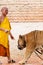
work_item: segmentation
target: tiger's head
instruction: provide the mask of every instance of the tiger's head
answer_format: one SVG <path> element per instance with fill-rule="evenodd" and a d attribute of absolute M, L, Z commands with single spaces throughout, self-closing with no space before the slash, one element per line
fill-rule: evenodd
<path fill-rule="evenodd" d="M 18 49 L 22 50 L 22 49 L 26 47 L 26 44 L 25 37 L 21 35 L 19 35 L 18 44 Z"/>

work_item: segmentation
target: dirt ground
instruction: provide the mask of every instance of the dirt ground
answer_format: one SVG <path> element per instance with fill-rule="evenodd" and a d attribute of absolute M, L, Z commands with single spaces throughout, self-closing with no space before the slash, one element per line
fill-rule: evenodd
<path fill-rule="evenodd" d="M 35 53 L 33 53 L 30 58 L 31 59 L 28 59 L 27 63 L 24 65 L 43 65 L 43 60 L 42 60 L 38 57 L 37 56 Z M 23 59 L 19 56 L 20 57 L 13 59 L 17 62 L 16 63 L 12 63 L 8 64 L 7 62 L 7 58 L 3 58 L 3 60 L 1 57 L 0 64 L 1 65 L 19 65 L 18 62 Z"/>
<path fill-rule="evenodd" d="M 17 43 L 12 41 L 10 44 L 11 44 L 11 46 L 10 51 L 12 59 L 16 61 L 16 63 L 12 63 L 8 64 L 8 60 L 7 57 L 0 57 L 0 65 L 19 65 L 19 61 L 21 61 L 24 55 L 25 51 L 25 49 L 21 51 L 17 49 L 19 48 L 16 47 L 18 45 L 14 44 L 12 46 L 12 43 Z M 37 56 L 37 55 L 33 52 L 31 56 L 28 60 L 26 64 L 24 65 L 43 65 L 43 60 L 42 60 L 38 57 Z M 42 57 L 43 57 L 43 56 L 42 55 Z M 15 47 L 14 47 L 14 46 L 15 46 Z"/>

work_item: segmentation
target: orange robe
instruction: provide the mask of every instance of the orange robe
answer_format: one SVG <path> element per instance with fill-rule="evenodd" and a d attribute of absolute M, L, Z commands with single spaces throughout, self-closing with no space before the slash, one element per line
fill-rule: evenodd
<path fill-rule="evenodd" d="M 7 56 L 8 54 L 9 56 L 8 52 L 9 54 L 9 49 L 8 36 L 10 34 L 0 30 L 0 47 L 1 45 L 0 50 L 0 56 L 2 56 L 4 55 L 5 52 Z M 11 29 L 11 27 L 9 21 L 7 17 L 5 17 L 5 18 L 1 24 L 0 23 L 0 28 L 4 28 L 6 30 L 10 31 Z M 3 54 L 2 55 L 2 53 L 3 53 Z"/>

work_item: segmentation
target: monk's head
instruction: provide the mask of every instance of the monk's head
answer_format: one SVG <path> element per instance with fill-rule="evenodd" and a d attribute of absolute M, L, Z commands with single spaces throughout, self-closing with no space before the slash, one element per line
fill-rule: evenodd
<path fill-rule="evenodd" d="M 4 7 L 1 9 L 2 15 L 6 16 L 8 13 L 8 8 L 6 7 Z"/>

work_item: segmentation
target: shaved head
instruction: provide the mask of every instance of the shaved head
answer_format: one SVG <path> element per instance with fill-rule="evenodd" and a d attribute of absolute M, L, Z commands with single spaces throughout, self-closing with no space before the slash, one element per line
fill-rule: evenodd
<path fill-rule="evenodd" d="M 2 7 L 1 11 L 5 10 L 4 9 L 8 10 L 8 8 L 6 7 Z"/>
<path fill-rule="evenodd" d="M 2 10 L 1 8 L 2 15 L 6 16 L 8 13 L 8 8 L 6 7 L 2 7 Z"/>

